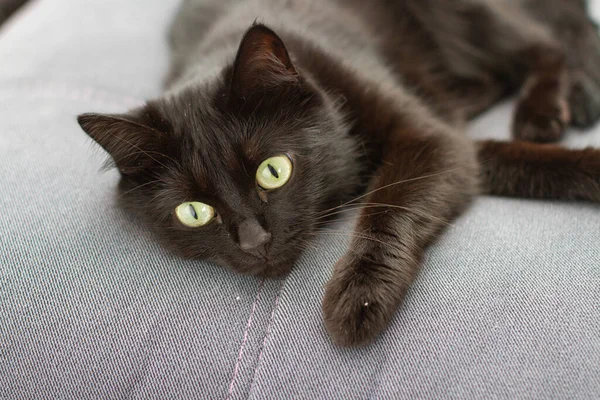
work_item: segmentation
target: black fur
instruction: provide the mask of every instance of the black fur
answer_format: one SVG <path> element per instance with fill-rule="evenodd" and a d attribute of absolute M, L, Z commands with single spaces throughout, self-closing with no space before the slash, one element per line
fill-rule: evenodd
<path fill-rule="evenodd" d="M 347 346 L 369 343 L 388 324 L 419 270 L 424 250 L 477 193 L 538 198 L 600 201 L 600 152 L 596 150 L 574 151 L 552 146 L 521 142 L 472 142 L 460 132 L 467 120 L 484 111 L 508 94 L 521 93 L 513 127 L 516 139 L 537 142 L 556 142 L 569 126 L 590 127 L 600 116 L 600 39 L 582 1 L 548 0 L 326 0 L 247 0 L 243 1 L 187 0 L 180 10 L 170 35 L 173 57 L 165 94 L 138 110 L 119 116 L 88 114 L 78 117 L 82 128 L 110 153 L 123 178 L 121 187 L 125 206 L 139 214 L 167 246 L 185 257 L 207 259 L 247 274 L 279 276 L 288 272 L 305 246 L 329 217 L 349 208 L 362 207 L 351 249 L 336 265 L 323 302 L 324 321 L 335 343 Z M 294 167 L 292 179 L 281 189 L 266 192 L 257 186 L 255 174 L 260 162 L 276 154 L 290 156 Z M 185 228 L 174 216 L 175 207 L 186 201 L 201 201 L 214 207 L 219 215 L 209 225 L 196 229 Z M 241 224 L 270 234 L 266 260 L 241 249 L 238 233 Z"/>

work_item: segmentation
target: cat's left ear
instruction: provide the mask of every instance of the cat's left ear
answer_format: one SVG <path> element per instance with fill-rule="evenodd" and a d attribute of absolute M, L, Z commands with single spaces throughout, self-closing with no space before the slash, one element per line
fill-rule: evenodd
<path fill-rule="evenodd" d="M 130 175 L 141 172 L 155 165 L 161 163 L 166 145 L 166 132 L 162 131 L 160 121 L 145 107 L 126 114 L 81 114 L 77 119 L 80 126 L 88 135 L 109 153 L 120 172 L 124 175 Z"/>
<path fill-rule="evenodd" d="M 233 68 L 233 74 L 231 86 L 232 93 L 240 97 L 244 98 L 256 91 L 299 82 L 299 75 L 291 60 L 288 52 L 283 42 L 275 32 L 261 24 L 255 24 L 245 34 L 240 45 Z"/>

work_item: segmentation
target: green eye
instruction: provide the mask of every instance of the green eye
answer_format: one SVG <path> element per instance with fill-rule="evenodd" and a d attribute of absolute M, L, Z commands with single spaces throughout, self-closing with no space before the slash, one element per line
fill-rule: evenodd
<path fill-rule="evenodd" d="M 290 178 L 292 173 L 292 164 L 290 160 L 287 156 L 278 156 L 267 159 L 263 162 L 258 169 L 256 176 L 257 183 L 264 189 L 269 190 L 280 188 L 286 184 Z"/>
<path fill-rule="evenodd" d="M 188 227 L 195 228 L 201 227 L 209 223 L 215 216 L 215 211 L 213 207 L 199 202 L 186 202 L 176 208 L 176 215 L 179 221 L 184 225 Z"/>

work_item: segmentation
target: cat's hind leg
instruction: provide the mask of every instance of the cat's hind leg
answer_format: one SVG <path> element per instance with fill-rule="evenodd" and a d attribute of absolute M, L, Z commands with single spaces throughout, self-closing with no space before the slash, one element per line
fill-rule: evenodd
<path fill-rule="evenodd" d="M 578 26 L 576 22 L 591 24 L 581 7 L 575 7 L 570 1 L 546 0 L 534 4 L 535 0 L 510 1 L 506 0 L 474 0 L 467 2 L 436 3 L 431 0 L 409 0 L 413 12 L 423 21 L 424 27 L 432 33 L 452 73 L 463 78 L 493 75 L 503 82 L 508 91 L 519 91 L 519 98 L 513 122 L 513 135 L 516 139 L 538 142 L 554 142 L 560 140 L 571 123 L 578 125 L 588 125 L 597 118 L 596 111 L 595 90 L 591 84 L 595 75 L 587 72 L 595 69 L 591 66 L 581 70 L 574 68 L 577 60 L 589 64 L 592 40 L 581 49 L 581 33 L 576 34 L 573 43 L 567 43 L 566 35 L 573 34 L 572 26 Z M 543 15 L 541 9 L 557 8 L 580 10 L 569 16 L 568 29 L 558 30 L 551 15 Z M 561 17 L 558 12 L 556 25 L 562 23 Z"/>
<path fill-rule="evenodd" d="M 572 118 L 572 125 L 579 128 L 589 128 L 600 120 L 600 37 L 597 27 L 587 16 L 583 16 L 581 23 L 574 26 L 572 30 L 565 32 L 558 32 L 557 35 L 561 41 L 564 41 L 567 51 L 567 58 L 572 80 L 569 97 L 569 102 Z"/>
<path fill-rule="evenodd" d="M 545 43 L 541 42 L 533 44 L 528 48 L 519 53 L 516 57 L 526 64 L 527 76 L 521 88 L 513 122 L 513 135 L 516 139 L 542 143 L 559 141 L 571 122 L 571 113 L 568 98 L 570 90 L 570 74 L 566 64 L 566 58 L 562 49 L 552 43 Z"/>
<path fill-rule="evenodd" d="M 515 53 L 515 65 L 525 65 L 527 75 L 522 88 L 513 128 L 514 136 L 519 139 L 540 142 L 550 142 L 558 140 L 567 127 L 588 128 L 600 120 L 600 39 L 597 26 L 588 15 L 584 2 L 553 0 L 524 0 L 522 5 L 534 24 L 542 28 L 533 30 L 540 32 L 546 31 L 549 35 L 535 35 L 527 36 L 530 42 L 524 51 Z M 523 33 L 527 33 L 527 29 L 522 27 Z"/>
<path fill-rule="evenodd" d="M 530 16 L 548 29 L 564 50 L 567 65 L 570 75 L 570 91 L 568 97 L 568 101 L 571 113 L 571 124 L 576 127 L 583 128 L 588 128 L 600 119 L 600 37 L 598 33 L 598 25 L 592 20 L 587 9 L 587 1 L 583 0 L 519 0 Z"/>
<path fill-rule="evenodd" d="M 454 2 L 441 2 L 408 0 L 415 15 L 419 16 L 425 28 L 431 32 L 447 63 L 447 67 L 452 74 L 466 78 L 478 78 L 490 76 L 503 83 L 507 93 L 520 90 L 520 94 L 513 124 L 513 136 L 517 139 L 539 142 L 553 142 L 559 140 L 570 123 L 570 114 L 567 100 L 570 88 L 570 74 L 564 49 L 548 27 L 531 17 L 522 3 L 509 0 L 477 0 Z"/>

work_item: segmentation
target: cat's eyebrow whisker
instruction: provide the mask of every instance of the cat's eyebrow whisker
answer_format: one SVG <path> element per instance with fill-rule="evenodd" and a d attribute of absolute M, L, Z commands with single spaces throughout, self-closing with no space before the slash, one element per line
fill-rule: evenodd
<path fill-rule="evenodd" d="M 131 156 L 141 154 L 147 154 L 145 155 L 153 154 L 164 157 L 170 160 L 177 165 L 180 164 L 171 157 L 163 153 L 155 151 L 141 151 L 140 149 L 140 151 L 128 154 Z"/>
<path fill-rule="evenodd" d="M 138 146 L 125 139 L 120 137 L 115 134 L 113 134 L 114 137 L 128 144 L 132 147 L 136 149 L 143 154 L 147 155 L 150 158 L 162 166 L 168 169 L 169 169 L 169 167 L 152 156 L 146 151 L 142 149 Z M 160 154 L 163 155 L 164 157 L 164 154 Z"/>
<path fill-rule="evenodd" d="M 145 206 L 148 206 L 159 199 L 161 196 L 160 192 L 157 191 L 149 200 L 146 204 Z"/>
<path fill-rule="evenodd" d="M 159 179 L 157 180 L 151 181 L 140 185 L 129 190 L 128 190 L 120 195 L 118 198 L 119 199 L 120 199 L 134 191 L 139 189 L 153 184 L 162 182 L 163 181 Z"/>

